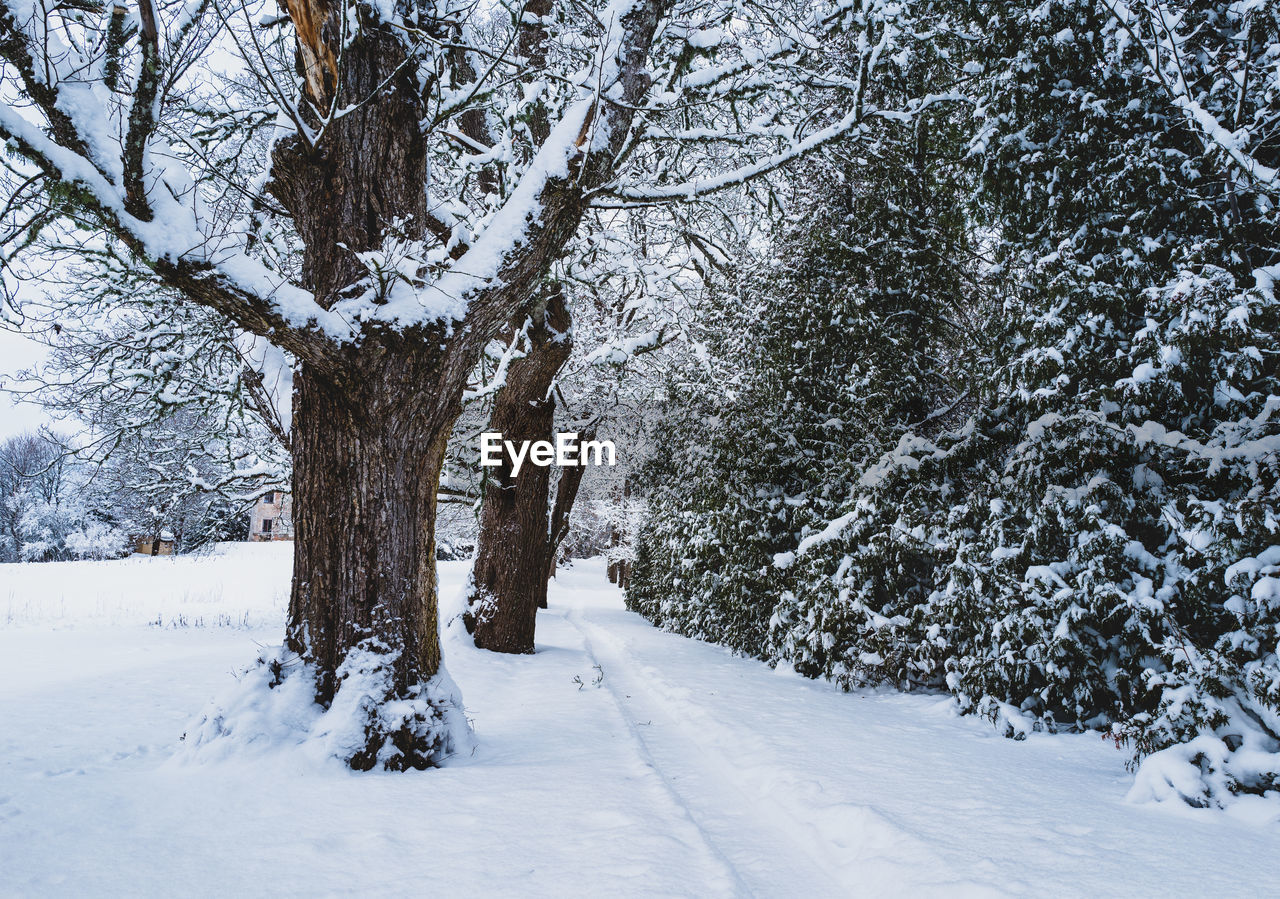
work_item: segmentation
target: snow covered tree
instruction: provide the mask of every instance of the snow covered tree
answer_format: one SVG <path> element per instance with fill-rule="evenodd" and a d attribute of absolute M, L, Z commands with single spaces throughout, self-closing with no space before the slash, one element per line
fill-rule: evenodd
<path fill-rule="evenodd" d="M 60 498 L 63 473 L 63 454 L 60 447 L 42 434 L 24 433 L 7 439 L 0 447 L 0 541 L 1 559 L 7 563 L 42 556 L 51 538 L 42 539 L 35 533 L 40 510 L 56 506 Z M 37 549 L 30 549 L 27 544 L 41 543 Z"/>
<path fill-rule="evenodd" d="M 264 15 L 264 7 L 142 0 L 134 7 L 5 0 L 0 5 L 0 49 L 7 106 L 0 109 L 0 132 L 15 155 L 6 165 L 11 195 L 39 199 L 6 207 L 5 269 L 39 265 L 40 235 L 73 240 L 103 257 L 103 277 L 151 279 L 284 350 L 295 360 L 292 438 L 296 549 L 286 646 L 303 662 L 280 670 L 314 680 L 314 699 L 329 711 L 359 719 L 337 752 L 354 768 L 432 766 L 465 736 L 459 695 L 443 671 L 436 619 L 435 504 L 447 438 L 480 352 L 536 291 L 590 206 L 687 201 L 777 168 L 890 112 L 861 99 L 900 36 L 898 4 L 883 2 L 682 5 L 664 0 L 495 10 L 492 17 L 471 4 L 334 0 L 286 0 L 284 17 Z M 854 78 L 829 79 L 832 33 L 860 32 Z M 812 81 L 814 101 L 830 111 L 829 124 L 810 131 L 808 112 L 792 103 L 795 80 Z M 738 161 L 711 180 L 695 176 L 710 156 Z M 530 119 L 546 115 L 545 141 L 528 141 Z M 239 54 L 243 63 L 227 81 L 221 60 Z M 712 110 L 713 120 L 689 127 L 687 113 Z M 552 46 L 539 66 L 530 47 Z"/>
<path fill-rule="evenodd" d="M 0 562 L 37 562 L 80 558 L 99 559 L 120 557 L 128 551 L 130 533 L 115 520 L 110 504 L 94 503 L 90 491 L 86 490 L 86 473 L 74 464 L 74 457 L 63 443 L 49 434 L 26 433 L 10 438 L 0 445 Z"/>
<path fill-rule="evenodd" d="M 1013 736 L 1032 726 L 1106 729 L 1134 740 L 1139 755 L 1163 748 L 1200 767 L 1195 777 L 1144 777 L 1199 804 L 1220 800 L 1230 790 L 1261 790 L 1274 783 L 1275 708 L 1253 684 L 1269 682 L 1269 605 L 1243 599 L 1274 536 L 1276 492 L 1271 445 L 1276 359 L 1269 351 L 1276 303 L 1266 276 L 1276 254 L 1275 199 L 1247 167 L 1268 154 L 1264 134 L 1274 126 L 1273 93 L 1223 89 L 1220 42 L 1240 29 L 1212 5 L 1185 10 L 1184 27 L 1201 17 L 1195 99 L 1207 116 L 1244 122 L 1236 145 L 1255 147 L 1243 165 L 1196 129 L 1152 71 L 1151 57 L 1104 5 L 1063 3 L 973 5 L 971 27 L 985 36 L 969 65 L 983 74 L 973 149 L 982 187 L 971 215 L 997 237 L 995 278 L 1007 300 L 991 331 L 997 360 L 973 422 L 957 434 L 907 441 L 867 474 L 897 510 L 891 528 L 858 511 L 846 540 L 860 548 L 905 533 L 922 548 L 920 576 L 905 602 L 885 609 L 853 640 L 829 625 L 812 635 L 818 653 L 871 679 L 948 686 L 966 710 L 988 714 Z M 1236 85 L 1252 83 L 1257 60 L 1235 70 Z M 913 499 L 931 493 L 951 501 L 917 508 Z M 1227 571 L 1250 574 L 1235 588 Z"/>
<path fill-rule="evenodd" d="M 553 440 L 557 432 L 577 433 L 579 445 L 598 438 L 610 439 L 631 459 L 643 454 L 641 411 L 656 390 L 647 361 L 676 337 L 683 298 L 697 280 L 688 274 L 689 223 L 643 210 L 606 210 L 591 217 L 558 266 L 543 295 L 513 319 L 498 367 L 498 381 L 488 428 L 514 443 Z M 555 574 L 557 551 L 572 529 L 583 480 L 611 482 L 620 496 L 630 464 L 624 457 L 618 470 L 569 466 L 554 472 L 525 463 L 518 478 L 505 454 L 499 467 L 486 470 L 477 557 L 469 585 L 467 623 L 479 647 L 502 652 L 533 652 L 537 608 L 546 608 L 548 579 Z M 610 521 L 617 506 L 596 496 L 597 512 Z"/>
<path fill-rule="evenodd" d="M 49 358 L 25 381 L 24 394 L 80 431 L 67 450 L 87 478 L 88 502 L 137 537 L 154 537 L 163 529 L 172 532 L 181 551 L 242 532 L 238 519 L 264 491 L 287 489 L 290 474 L 286 369 L 269 367 L 267 347 L 236 332 L 222 316 L 144 282 L 126 297 L 117 296 L 118 284 L 91 281 L 25 304 L 24 329 L 49 344 Z"/>
<path fill-rule="evenodd" d="M 226 438 L 227 419 L 179 409 L 142 429 L 114 433 L 110 446 L 90 444 L 71 452 L 84 481 L 80 502 L 133 537 L 158 542 L 162 534 L 168 534 L 177 553 L 194 551 L 217 541 L 243 539 L 247 536 L 247 511 L 267 486 L 282 484 L 257 453 L 258 443 L 240 448 L 253 467 L 236 468 L 236 460 L 227 458 L 226 452 L 235 448 Z"/>
<path fill-rule="evenodd" d="M 477 646 L 494 651 L 524 653 L 533 652 L 536 610 L 544 605 L 552 555 L 548 516 L 551 493 L 551 468 L 525 463 L 517 476 L 510 458 L 504 452 L 501 465 L 486 479 L 482 504 L 477 556 L 468 586 L 466 622 Z M 571 324 L 563 289 L 551 287 L 521 315 L 525 316 L 519 328 L 512 327 L 512 342 L 523 340 L 528 350 L 507 365 L 503 384 L 496 394 L 488 429 L 513 442 L 552 441 L 556 402 L 552 390 L 557 376 L 572 350 Z M 582 469 L 567 469 L 560 475 L 561 486 L 568 486 L 565 477 L 580 478 Z"/>
<path fill-rule="evenodd" d="M 834 519 L 847 518 L 862 467 L 892 446 L 907 427 L 924 425 L 953 410 L 963 391 L 947 368 L 955 353 L 958 315 L 963 312 L 972 265 L 956 165 L 961 135 L 952 111 L 940 104 L 904 122 L 877 124 L 856 146 L 835 148 L 797 177 L 789 219 L 771 238 L 770 258 L 749 265 L 739 284 L 712 300 L 709 316 L 726 336 L 711 350 L 728 372 L 699 387 L 678 389 L 671 399 L 677 411 L 666 429 L 690 436 L 683 455 L 661 463 L 653 519 L 642 537 L 629 603 L 655 620 L 690 634 L 713 637 L 745 653 L 798 656 L 787 643 L 804 642 L 826 630 L 822 609 L 831 605 L 831 570 L 796 579 L 785 556 Z M 879 96 L 930 94 L 943 41 L 896 60 L 896 69 L 876 86 Z M 867 570 L 886 577 L 885 560 L 866 558 Z M 795 659 L 808 674 L 821 672 L 823 663 Z M 889 588 L 879 604 L 899 595 Z M 816 631 L 800 634 L 802 620 Z"/>
<path fill-rule="evenodd" d="M 657 515 L 645 539 L 633 602 L 652 617 L 756 653 L 763 615 L 771 614 L 766 655 L 849 685 L 873 681 L 949 689 L 965 710 L 988 715 L 1013 737 L 1032 727 L 1095 728 L 1131 745 L 1142 760 L 1135 794 L 1207 804 L 1280 784 L 1276 602 L 1278 357 L 1274 350 L 1280 245 L 1276 182 L 1280 36 L 1275 10 L 1265 4 L 1051 1 L 950 3 L 957 40 L 942 63 L 973 104 L 973 131 L 962 177 L 976 183 L 958 226 L 976 257 L 952 365 L 949 390 L 922 417 L 889 414 L 880 445 L 848 434 L 848 473 L 809 476 L 808 482 L 851 492 L 833 503 L 794 493 L 815 515 L 765 505 L 770 495 L 785 502 L 794 461 L 753 481 L 739 458 L 724 450 L 708 502 L 682 500 L 688 516 Z M 796 436 L 795 460 L 826 458 L 829 438 L 771 427 Z M 911 397 L 910 353 L 892 350 L 905 378 L 888 396 Z M 822 345 L 821 331 L 792 336 L 796 356 Z M 790 529 L 795 534 L 770 572 L 763 557 Z M 873 326 L 892 348 L 895 328 L 887 317 Z M 743 444 L 776 453 L 782 441 Z M 914 259 L 905 278 L 930 270 Z M 727 445 L 744 432 L 731 419 Z"/>
<path fill-rule="evenodd" d="M 994 478 L 965 503 L 973 535 L 958 536 L 933 616 L 966 624 L 948 662 L 948 682 L 965 706 L 1012 719 L 1021 714 L 1058 726 L 1137 728 L 1141 752 L 1167 744 L 1178 728 L 1167 726 L 1158 740 L 1146 723 L 1157 708 L 1213 707 L 1226 682 L 1243 696 L 1243 670 L 1220 667 L 1193 699 L 1179 670 L 1235 627 L 1222 574 L 1235 558 L 1219 561 L 1218 588 L 1206 592 L 1206 561 L 1221 553 L 1261 551 L 1277 498 L 1266 450 L 1277 360 L 1268 351 L 1276 301 L 1268 286 L 1251 292 L 1254 270 L 1276 262 L 1276 198 L 1184 115 L 1187 102 L 1163 89 L 1151 55 L 1111 7 L 1065 2 L 1038 5 L 984 4 L 986 94 L 974 153 L 983 165 L 983 209 L 1002 237 L 1001 260 L 1011 288 L 991 416 L 976 429 L 990 439 Z M 1178 20 L 1199 34 L 1182 75 L 1198 110 L 1239 126 L 1235 142 L 1266 156 L 1266 134 L 1275 127 L 1275 93 L 1257 89 L 1276 41 L 1275 19 L 1211 4 L 1186 4 Z M 1245 715 L 1200 715 L 1199 725 L 1224 735 L 1274 715 L 1260 711 Z M 1204 528 L 1206 505 L 1225 520 L 1235 527 Z M 1275 750 L 1275 724 L 1260 725 Z M 1239 778 L 1237 788 L 1257 788 L 1256 778 Z M 1235 35 L 1246 34 L 1241 57 Z"/>

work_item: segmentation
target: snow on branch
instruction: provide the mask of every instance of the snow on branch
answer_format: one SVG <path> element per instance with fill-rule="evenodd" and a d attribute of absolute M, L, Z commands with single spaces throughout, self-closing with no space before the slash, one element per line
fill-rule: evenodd
<path fill-rule="evenodd" d="M 186 67 L 185 50 L 169 45 L 167 58 L 163 53 L 154 3 L 146 0 L 140 36 L 140 74 L 131 101 L 123 104 L 102 78 L 91 77 L 110 62 L 80 49 L 93 44 L 94 32 L 64 12 L 66 34 L 79 25 L 83 41 L 64 43 L 43 10 L 21 0 L 0 0 L 0 55 L 13 67 L 4 79 L 4 90 L 27 103 L 0 105 L 0 136 L 52 183 L 62 185 L 78 206 L 149 265 L 160 279 L 192 299 L 218 310 L 254 333 L 269 335 L 303 357 L 320 361 L 322 341 L 350 337 L 347 323 L 319 306 L 309 293 L 247 254 L 243 238 L 208 217 L 198 190 L 189 176 L 156 138 L 161 81 L 178 74 L 165 66 Z M 171 30 L 177 40 L 189 32 L 189 22 Z"/>
<path fill-rule="evenodd" d="M 466 321 L 472 317 L 472 298 L 486 292 L 499 302 L 480 312 L 490 328 L 550 259 L 543 254 L 560 252 L 570 223 L 575 230 L 583 208 L 575 196 L 610 174 L 609 164 L 626 133 L 626 124 L 648 85 L 646 55 L 633 53 L 635 47 L 647 47 L 665 4 L 614 0 L 599 18 L 604 28 L 590 63 L 569 78 L 571 98 L 503 202 L 462 252 L 429 282 L 415 285 L 408 281 L 374 304 L 367 296 L 336 304 L 333 311 L 353 321 L 376 322 L 403 330 L 441 320 Z M 556 246 L 538 247 L 540 236 Z M 458 132 L 450 129 L 445 135 L 456 141 Z M 464 135 L 472 143 L 475 135 Z"/>
<path fill-rule="evenodd" d="M 737 35 L 730 16 L 723 28 L 695 30 L 687 49 L 668 74 L 667 87 L 653 93 L 627 149 L 632 163 L 590 195 L 593 207 L 616 208 L 696 199 L 756 180 L 840 140 L 858 136 L 873 118 L 908 123 L 935 104 L 967 100 L 960 92 L 909 98 L 890 108 L 873 103 L 880 77 L 908 57 L 907 42 L 919 40 L 899 5 L 867 0 L 843 4 L 821 16 L 817 11 L 797 21 L 779 15 L 770 21 L 767 40 L 760 40 L 760 27 Z M 714 58 L 708 65 L 696 66 L 693 60 L 706 55 Z"/>
<path fill-rule="evenodd" d="M 1182 17 L 1170 10 L 1167 4 L 1153 0 L 1132 5 L 1120 0 L 1103 0 L 1108 10 L 1127 36 L 1145 55 L 1148 67 L 1173 104 L 1200 136 L 1206 147 L 1224 154 L 1249 181 L 1272 193 L 1280 193 L 1280 171 L 1261 163 L 1248 148 L 1252 136 L 1245 122 L 1237 121 L 1234 128 L 1229 128 L 1216 116 L 1204 107 L 1188 83 L 1188 70 L 1193 61 L 1185 51 L 1191 36 L 1180 31 Z M 1235 64 L 1236 71 L 1232 73 L 1239 95 L 1236 105 L 1236 118 L 1240 119 L 1249 86 L 1249 48 L 1246 44 Z M 1232 5 L 1235 16 L 1246 20 L 1251 13 L 1242 5 Z M 1248 33 L 1248 21 L 1236 21 L 1243 40 Z"/>
<path fill-rule="evenodd" d="M 81 212 L 145 264 L 160 282 L 315 366 L 335 366 L 343 343 L 360 343 L 375 331 L 465 333 L 469 351 L 487 343 L 562 254 L 588 208 L 676 203 L 746 184 L 859 131 L 872 119 L 907 121 L 933 103 L 960 97 L 915 98 L 886 109 L 871 99 L 879 73 L 895 65 L 900 43 L 917 38 L 903 5 L 889 0 L 813 0 L 792 4 L 683 3 L 676 0 L 621 0 L 479 26 L 469 5 L 447 2 L 411 18 L 387 3 L 352 0 L 290 5 L 289 28 L 264 29 L 248 6 L 243 21 L 205 0 L 147 0 L 122 23 L 114 12 L 95 17 L 61 11 L 61 28 L 51 27 L 36 0 L 0 0 L 5 90 L 24 104 L 0 108 L 0 134 Z M 375 97 L 406 90 L 427 144 L 426 208 L 407 216 L 370 207 L 372 240 L 338 241 L 331 251 L 363 281 L 311 289 L 302 260 L 321 254 L 297 224 L 307 197 L 282 200 L 291 167 L 305 166 L 376 106 Z M 353 41 L 376 41 L 388 65 L 360 94 L 341 74 Z M 199 70 L 214 46 L 241 54 L 229 73 Z M 291 68 L 297 47 L 323 65 L 296 86 Z M 253 153 L 242 152 L 249 139 L 229 136 L 248 118 L 263 132 Z M 343 23 L 336 38 L 308 29 L 325 9 Z"/>

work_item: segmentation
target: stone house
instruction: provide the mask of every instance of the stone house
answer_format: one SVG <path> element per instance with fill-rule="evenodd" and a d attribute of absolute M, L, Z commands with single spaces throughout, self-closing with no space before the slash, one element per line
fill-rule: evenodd
<path fill-rule="evenodd" d="M 282 491 L 272 491 L 259 498 L 250 511 L 249 540 L 253 542 L 264 542 L 280 540 L 292 540 L 294 536 L 291 495 Z"/>

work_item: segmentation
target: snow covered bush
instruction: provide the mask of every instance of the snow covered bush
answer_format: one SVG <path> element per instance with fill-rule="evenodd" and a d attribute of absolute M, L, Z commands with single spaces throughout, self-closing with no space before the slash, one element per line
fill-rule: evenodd
<path fill-rule="evenodd" d="M 636 549 L 635 569 L 627 593 L 628 607 L 645 615 L 657 624 L 686 635 L 717 640 L 743 653 L 760 653 L 774 597 L 769 561 L 787 545 L 792 511 L 777 483 L 777 469 L 764 466 L 775 448 L 758 444 L 759 433 L 697 431 L 697 422 L 687 420 L 685 434 L 705 436 L 712 445 L 705 447 L 692 443 L 656 462 L 646 477 L 662 484 L 650 497 L 655 513 L 641 532 Z"/>
<path fill-rule="evenodd" d="M 64 538 L 64 544 L 67 550 L 74 558 L 102 560 L 121 557 L 131 551 L 129 535 L 117 527 L 91 519 L 81 523 Z"/>

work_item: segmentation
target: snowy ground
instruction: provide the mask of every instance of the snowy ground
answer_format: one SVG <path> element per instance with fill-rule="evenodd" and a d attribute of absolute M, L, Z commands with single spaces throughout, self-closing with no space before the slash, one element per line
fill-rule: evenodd
<path fill-rule="evenodd" d="M 539 623 L 539 653 L 516 659 L 479 652 L 451 633 L 445 651 L 478 733 L 478 751 L 440 771 L 360 775 L 283 754 L 212 764 L 175 762 L 172 752 L 189 721 L 264 644 L 280 639 L 289 568 L 289 545 L 242 545 L 211 558 L 0 566 L 0 895 L 198 895 L 261 894 L 799 896 L 874 895 L 1275 895 L 1280 821 L 1242 821 L 1219 812 L 1126 804 L 1125 754 L 1090 736 L 1033 736 L 1021 744 L 1002 739 L 981 721 L 955 718 L 946 699 L 880 693 L 848 695 L 652 628 L 623 607 L 595 562 L 562 573 Z M 467 565 L 441 565 L 445 591 L 456 595 Z"/>

